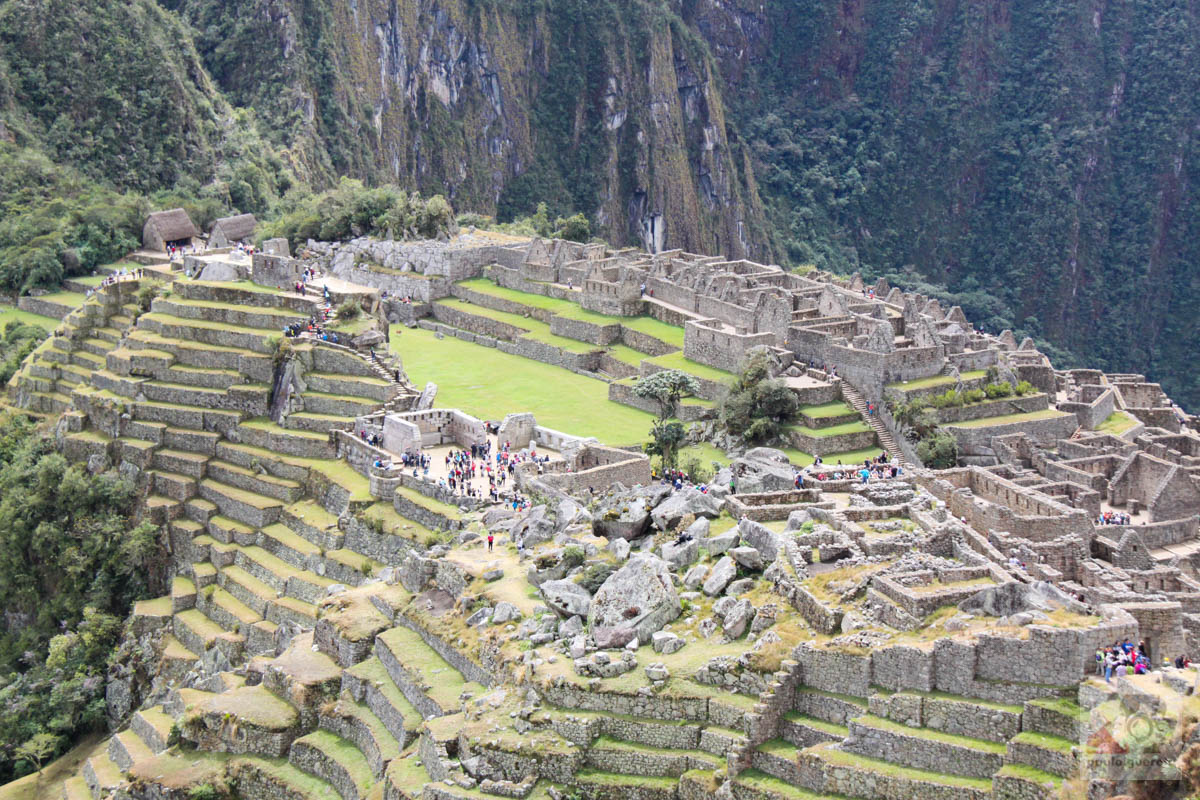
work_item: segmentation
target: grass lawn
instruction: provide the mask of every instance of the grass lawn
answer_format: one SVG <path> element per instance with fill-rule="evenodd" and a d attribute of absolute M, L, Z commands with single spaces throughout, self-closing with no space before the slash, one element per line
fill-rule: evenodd
<path fill-rule="evenodd" d="M 947 423 L 947 427 L 978 428 L 1011 423 L 1024 422 L 1069 416 L 1068 414 L 1052 409 L 1047 409 L 1040 411 L 1021 414 L 1014 414 L 954 423 Z"/>
<path fill-rule="evenodd" d="M 709 467 L 714 460 L 723 466 L 729 465 L 730 460 L 723 451 L 709 443 L 705 442 L 686 447 L 679 451 L 679 457 L 680 461 L 695 457 L 704 467 Z"/>
<path fill-rule="evenodd" d="M 593 436 L 610 445 L 629 445 L 644 442 L 653 420 L 652 414 L 609 401 L 607 384 L 560 368 L 505 353 L 451 337 L 438 340 L 429 330 L 392 327 L 391 349 L 402 357 L 404 368 L 415 385 L 422 386 L 430 380 L 438 384 L 437 408 L 457 408 L 482 419 L 501 421 L 506 413 L 529 411 L 535 415 L 539 424 L 574 435 Z"/>
<path fill-rule="evenodd" d="M 0 332 L 4 329 L 10 321 L 17 321 L 21 323 L 39 327 L 49 332 L 59 325 L 60 321 L 51 317 L 32 313 L 7 305 L 0 305 Z"/>
<path fill-rule="evenodd" d="M 813 429 L 798 424 L 788 425 L 788 431 L 795 431 L 803 435 L 818 438 L 844 434 L 870 432 L 869 426 L 859 418 L 851 422 L 817 429 Z"/>
<path fill-rule="evenodd" d="M 799 413 L 815 418 L 834 417 L 857 413 L 845 402 L 840 400 L 831 403 L 814 406 L 802 406 Z"/>
<path fill-rule="evenodd" d="M 596 345 L 557 335 L 552 333 L 549 324 L 533 318 L 507 312 L 491 309 L 454 298 L 435 301 L 440 305 L 465 313 L 499 321 L 528 331 L 524 338 L 528 338 L 575 353 L 586 353 L 601 349 Z"/>
<path fill-rule="evenodd" d="M 731 373 L 692 361 L 684 357 L 682 351 L 649 359 L 652 363 L 668 369 L 680 370 L 699 378 L 723 384 L 735 377 Z"/>
<path fill-rule="evenodd" d="M 608 354 L 617 360 L 635 367 L 640 366 L 641 361 L 648 358 L 647 354 L 642 353 L 622 344 L 613 344 L 606 348 Z"/>
<path fill-rule="evenodd" d="M 73 308 L 77 308 L 83 305 L 87 298 L 84 293 L 62 291 L 42 295 L 37 298 L 39 300 Z"/>
<path fill-rule="evenodd" d="M 651 336 L 682 349 L 684 336 L 684 328 L 668 324 L 649 316 L 621 317 L 601 314 L 583 309 L 574 302 L 502 287 L 485 277 L 461 281 L 459 285 L 480 293 L 545 310 L 562 317 L 603 325 L 618 323 L 631 330 Z"/>
<path fill-rule="evenodd" d="M 939 375 L 932 377 L 897 383 L 889 384 L 889 388 L 895 388 L 906 390 L 922 389 L 945 385 L 953 387 L 958 381 L 952 376 Z M 975 370 L 961 373 L 961 378 L 965 381 L 980 378 L 985 378 L 986 370 Z"/>
<path fill-rule="evenodd" d="M 1097 432 L 1115 435 L 1119 435 L 1138 424 L 1138 420 L 1125 412 L 1119 411 L 1114 411 L 1111 415 L 1104 420 L 1096 429 Z"/>

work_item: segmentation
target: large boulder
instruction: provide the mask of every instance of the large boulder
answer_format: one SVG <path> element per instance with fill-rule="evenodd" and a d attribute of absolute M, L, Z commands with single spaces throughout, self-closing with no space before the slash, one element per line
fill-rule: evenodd
<path fill-rule="evenodd" d="M 794 470 L 785 454 L 781 451 L 769 448 L 752 448 L 741 458 L 736 460 L 733 466 L 737 476 L 737 490 L 738 494 L 784 491 L 794 488 Z"/>
<path fill-rule="evenodd" d="M 681 604 L 674 587 L 668 565 L 660 559 L 650 556 L 639 556 L 626 564 L 614 573 L 600 586 L 592 600 L 588 618 L 591 632 L 600 646 L 602 641 L 622 637 L 627 630 L 643 644 L 648 643 L 652 635 L 681 614 Z"/>
<path fill-rule="evenodd" d="M 763 525 L 748 518 L 743 518 L 738 525 L 738 532 L 745 543 L 759 552 L 764 562 L 769 563 L 775 560 L 782 546 L 782 540 L 780 536 Z"/>
<path fill-rule="evenodd" d="M 650 507 L 645 498 L 635 498 L 627 500 L 618 500 L 614 503 L 602 505 L 598 510 L 593 520 L 593 528 L 596 534 L 609 538 L 635 539 L 645 534 L 650 525 Z"/>
<path fill-rule="evenodd" d="M 680 543 L 667 543 L 662 546 L 662 558 L 669 563 L 674 570 L 682 569 L 695 562 L 699 554 L 699 542 L 694 539 Z"/>
<path fill-rule="evenodd" d="M 566 580 L 552 580 L 544 583 L 540 586 L 540 591 L 547 604 L 555 613 L 564 618 L 576 615 L 585 617 L 589 612 L 593 599 L 586 589 L 572 581 Z"/>
<path fill-rule="evenodd" d="M 982 590 L 958 604 L 959 610 L 979 616 L 1004 617 L 1027 611 L 1052 611 L 1063 607 L 1075 613 L 1086 613 L 1086 606 L 1048 582 L 1036 582 L 1032 584 L 1010 582 Z"/>
<path fill-rule="evenodd" d="M 703 585 L 702 590 L 708 596 L 716 596 L 722 593 L 732 580 L 736 577 L 737 571 L 736 563 L 729 556 L 725 556 L 715 564 Z"/>
<path fill-rule="evenodd" d="M 715 518 L 719 515 L 722 503 L 714 497 L 693 487 L 688 487 L 675 492 L 655 507 L 651 515 L 654 525 L 660 530 L 667 530 L 675 527 L 686 516 Z"/>

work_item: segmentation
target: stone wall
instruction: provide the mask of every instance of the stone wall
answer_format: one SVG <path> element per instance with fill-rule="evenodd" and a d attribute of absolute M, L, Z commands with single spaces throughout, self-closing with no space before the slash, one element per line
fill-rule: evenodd
<path fill-rule="evenodd" d="M 60 304 L 44 301 L 36 297 L 26 295 L 19 298 L 17 303 L 20 310 L 62 320 L 71 310 Z"/>
<path fill-rule="evenodd" d="M 876 437 L 874 431 L 870 430 L 859 432 L 839 434 L 824 436 L 813 436 L 805 434 L 796 428 L 788 429 L 786 433 L 791 446 L 801 451 L 814 455 L 824 456 L 831 453 L 838 453 L 875 447 Z"/>

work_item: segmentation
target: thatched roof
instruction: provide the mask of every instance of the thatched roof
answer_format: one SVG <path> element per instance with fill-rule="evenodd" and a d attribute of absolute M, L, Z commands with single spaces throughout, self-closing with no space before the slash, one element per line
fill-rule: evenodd
<path fill-rule="evenodd" d="M 155 212 L 149 215 L 146 223 L 147 227 L 153 226 L 156 231 L 163 241 L 175 241 L 195 237 L 200 233 L 184 209 L 177 208 L 169 210 Z"/>
<path fill-rule="evenodd" d="M 219 229 L 229 241 L 237 241 L 245 239 L 252 235 L 257 225 L 257 220 L 253 214 L 243 214 L 215 220 L 212 229 L 213 234 Z"/>

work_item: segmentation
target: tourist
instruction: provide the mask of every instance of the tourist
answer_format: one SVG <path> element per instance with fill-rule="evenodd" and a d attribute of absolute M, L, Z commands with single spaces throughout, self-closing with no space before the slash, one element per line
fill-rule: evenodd
<path fill-rule="evenodd" d="M 490 553 L 493 549 L 493 544 L 494 538 L 492 532 L 488 532 L 487 541 L 488 550 Z"/>

